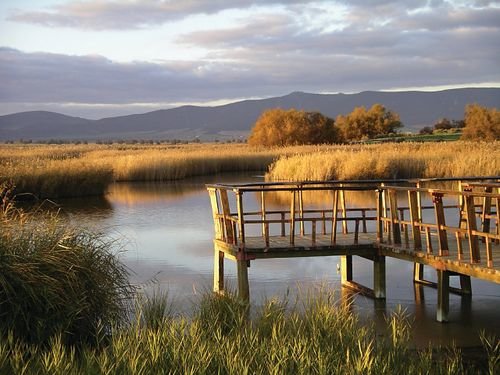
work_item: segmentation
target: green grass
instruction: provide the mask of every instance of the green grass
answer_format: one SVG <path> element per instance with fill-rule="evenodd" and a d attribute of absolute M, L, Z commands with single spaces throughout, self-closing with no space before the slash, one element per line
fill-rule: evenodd
<path fill-rule="evenodd" d="M 385 333 L 375 332 L 374 326 L 361 324 L 356 314 L 351 311 L 349 304 L 339 304 L 334 292 L 323 290 L 318 294 L 302 296 L 298 301 L 269 300 L 250 314 L 250 319 L 245 305 L 232 294 L 223 295 L 205 294 L 196 306 L 191 317 L 173 314 L 162 296 L 137 306 L 136 319 L 124 327 L 112 329 L 110 340 L 97 346 L 88 345 L 78 349 L 67 345 L 56 334 L 46 347 L 19 342 L 11 334 L 0 339 L 0 373 L 49 374 L 428 374 L 451 374 L 498 373 L 500 352 L 497 338 L 481 335 L 489 357 L 479 365 L 464 362 L 460 349 L 417 350 L 410 348 L 409 321 L 401 309 L 388 317 Z M 153 308 L 156 312 L 153 325 L 145 318 L 144 310 Z"/>

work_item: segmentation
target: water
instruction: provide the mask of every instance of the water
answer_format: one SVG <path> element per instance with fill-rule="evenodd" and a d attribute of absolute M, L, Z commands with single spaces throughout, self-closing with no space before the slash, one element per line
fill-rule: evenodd
<path fill-rule="evenodd" d="M 212 241 L 214 233 L 211 209 L 204 183 L 223 182 L 260 181 L 260 177 L 238 176 L 220 176 L 191 179 L 173 183 L 123 183 L 112 185 L 106 197 L 63 200 L 59 202 L 72 221 L 96 228 L 119 240 L 121 248 L 120 257 L 131 271 L 130 281 L 147 291 L 158 289 L 166 291 L 176 304 L 178 310 L 189 312 L 198 297 L 212 287 L 213 248 Z M 423 347 L 433 344 L 449 344 L 453 341 L 461 346 L 474 346 L 479 344 L 478 332 L 482 330 L 500 335 L 500 285 L 472 279 L 473 296 L 471 300 L 450 294 L 450 322 L 443 324 L 435 322 L 437 290 L 427 287 L 415 287 L 412 281 L 413 265 L 408 262 L 387 258 L 387 298 L 384 304 L 361 296 L 356 296 L 353 308 L 364 319 L 382 327 L 386 315 L 401 305 L 414 321 L 413 332 L 415 345 Z M 318 257 L 312 258 L 274 259 L 253 261 L 249 273 L 251 299 L 253 305 L 258 305 L 267 297 L 281 297 L 287 294 L 293 297 L 300 290 L 305 291 L 323 286 L 340 289 L 340 275 L 336 267 L 340 262 L 339 257 Z M 372 285 L 372 269 L 371 262 L 354 257 L 354 280 L 368 286 Z M 226 282 L 230 285 L 236 285 L 236 268 L 234 262 L 226 260 L 225 265 Z M 435 279 L 435 272 L 427 266 L 424 277 L 431 280 Z M 452 286 L 458 286 L 458 278 L 451 277 Z"/>

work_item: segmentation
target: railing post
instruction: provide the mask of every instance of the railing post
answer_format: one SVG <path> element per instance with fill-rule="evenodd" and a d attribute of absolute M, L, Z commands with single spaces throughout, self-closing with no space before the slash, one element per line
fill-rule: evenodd
<path fill-rule="evenodd" d="M 445 224 L 445 217 L 442 198 L 443 198 L 443 194 L 439 193 L 432 193 L 432 200 L 434 205 L 436 222 L 438 235 L 438 240 L 439 248 L 438 252 L 439 256 L 445 256 L 449 255 L 449 250 L 447 237 L 446 230 L 442 228 Z"/>
<path fill-rule="evenodd" d="M 490 219 L 492 200 L 491 196 L 485 196 L 483 201 L 482 212 L 482 232 L 487 233 L 489 233 L 490 229 Z M 485 193 L 491 193 L 493 188 L 489 187 L 485 187 L 485 190 L 484 188 Z"/>
<path fill-rule="evenodd" d="M 390 207 L 393 238 L 394 245 L 399 245 L 402 243 L 401 238 L 401 232 L 398 218 L 397 197 L 397 192 L 391 188 L 388 192 L 389 194 Z"/>
<path fill-rule="evenodd" d="M 476 216 L 475 213 L 474 197 L 472 195 L 468 195 L 464 197 L 465 202 L 465 206 L 467 227 L 467 233 L 469 242 L 470 258 L 471 263 L 480 263 L 479 242 L 477 237 L 478 236 L 472 233 L 477 230 Z"/>
<path fill-rule="evenodd" d="M 342 218 L 344 219 L 342 223 L 343 233 L 346 234 L 348 233 L 348 225 L 347 220 L 345 220 L 347 217 L 347 211 L 345 195 L 345 191 L 343 188 L 343 183 L 339 186 L 343 189 L 340 190 L 340 202 L 342 214 Z"/>
<path fill-rule="evenodd" d="M 237 205 L 238 222 L 239 238 L 240 248 L 244 248 L 245 240 L 245 229 L 243 205 L 243 197 L 242 199 L 243 193 L 239 190 L 236 191 Z M 227 199 L 227 194 L 226 197 Z"/>
<path fill-rule="evenodd" d="M 383 194 L 384 196 L 384 190 L 380 188 L 376 190 L 377 202 L 377 240 L 379 243 L 383 243 L 384 222 L 383 219 L 385 217 L 384 212 L 384 199 Z"/>
<path fill-rule="evenodd" d="M 224 222 L 225 238 L 228 243 L 235 243 L 235 236 L 233 231 L 233 227 L 231 219 L 230 207 L 228 197 L 227 190 L 221 188 L 220 194 L 222 209 L 224 218 Z"/>
<path fill-rule="evenodd" d="M 303 200 L 303 196 L 302 185 L 299 185 L 298 195 L 299 203 L 299 208 L 300 228 L 300 235 L 303 236 L 304 236 L 305 232 L 304 225 L 304 213 Z"/>
<path fill-rule="evenodd" d="M 337 230 L 337 222 L 338 202 L 338 190 L 333 190 L 333 200 L 332 217 L 332 221 L 331 240 L 331 244 L 334 245 L 336 244 Z"/>
<path fill-rule="evenodd" d="M 214 223 L 215 233 L 215 239 L 220 240 L 222 240 L 224 235 L 223 234 L 223 230 L 222 223 L 221 223 L 219 215 L 220 215 L 219 206 L 217 198 L 217 190 L 214 188 L 208 188 L 212 211 Z"/>
<path fill-rule="evenodd" d="M 295 228 L 295 190 L 292 190 L 291 193 L 290 215 L 290 244 L 294 246 Z"/>
<path fill-rule="evenodd" d="M 417 192 L 412 190 L 408 190 L 408 196 L 410 212 L 410 216 L 412 232 L 412 237 L 415 251 L 418 251 L 422 250 L 422 246 L 420 225 L 420 218 L 418 200 Z"/>
<path fill-rule="evenodd" d="M 263 189 L 261 192 L 261 218 L 263 222 L 262 225 L 262 233 L 263 237 L 266 237 L 266 227 L 265 223 L 266 217 L 266 213 L 265 194 Z"/>

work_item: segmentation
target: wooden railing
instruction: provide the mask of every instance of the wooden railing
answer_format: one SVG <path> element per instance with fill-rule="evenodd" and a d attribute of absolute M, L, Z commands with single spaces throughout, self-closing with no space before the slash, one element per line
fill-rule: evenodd
<path fill-rule="evenodd" d="M 487 267 L 494 267 L 493 246 L 499 244 L 499 177 L 411 180 L 339 181 L 297 183 L 269 183 L 230 185 L 207 185 L 212 205 L 217 240 L 233 245 L 244 251 L 247 238 L 260 236 L 267 247 L 271 246 L 270 240 L 273 236 L 288 237 L 289 246 L 293 247 L 298 238 L 310 240 L 310 246 L 315 247 L 320 236 L 323 245 L 327 236 L 331 246 L 336 246 L 339 236 L 348 237 L 353 245 L 359 244 L 360 234 L 372 233 L 373 244 L 383 244 L 442 257 L 455 257 L 457 261 L 478 264 L 484 257 Z M 423 188 L 424 183 L 445 182 L 449 181 L 459 182 L 458 190 Z M 365 201 L 362 206 L 349 204 L 345 196 L 354 193 L 365 193 Z M 243 198 L 252 196 L 252 207 L 246 210 L 247 201 Z M 312 202 L 306 201 L 312 194 L 321 197 Z M 457 217 L 457 225 L 450 224 L 452 217 Z M 432 198 L 432 204 L 426 204 L 427 197 Z M 408 186 L 395 186 L 396 182 Z"/>

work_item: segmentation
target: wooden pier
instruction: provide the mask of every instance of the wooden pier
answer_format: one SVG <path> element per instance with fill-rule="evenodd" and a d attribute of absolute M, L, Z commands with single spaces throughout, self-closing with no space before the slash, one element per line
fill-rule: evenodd
<path fill-rule="evenodd" d="M 386 256 L 414 263 L 413 281 L 438 288 L 437 321 L 448 321 L 449 292 L 468 295 L 472 293 L 470 278 L 474 277 L 500 284 L 499 222 L 500 202 L 500 176 L 468 178 L 396 180 L 302 182 L 256 183 L 232 185 L 220 184 L 207 185 L 212 207 L 215 228 L 214 251 L 214 292 L 224 291 L 224 258 L 236 261 L 239 297 L 249 301 L 248 269 L 252 260 L 274 258 L 323 256 L 341 256 L 341 281 L 343 286 L 377 299 L 386 299 Z M 352 256 L 362 257 L 373 262 L 373 290 L 354 281 Z M 423 266 L 433 267 L 437 273 L 437 284 L 423 278 Z M 460 288 L 450 288 L 449 278 L 453 276 L 460 277 Z"/>

